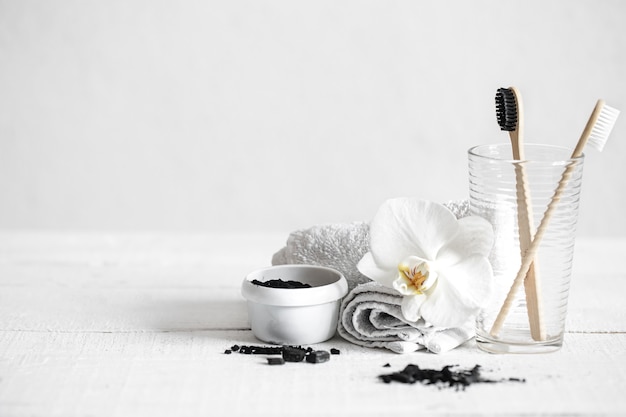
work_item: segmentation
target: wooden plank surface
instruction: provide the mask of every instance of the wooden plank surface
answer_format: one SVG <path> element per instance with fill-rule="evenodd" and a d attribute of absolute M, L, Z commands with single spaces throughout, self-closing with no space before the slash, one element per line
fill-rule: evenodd
<path fill-rule="evenodd" d="M 623 334 L 568 334 L 566 344 L 560 352 L 547 355 L 519 355 L 503 356 L 480 353 L 471 343 L 445 355 L 422 353 L 402 355 L 356 347 L 337 339 L 315 346 L 321 348 L 337 347 L 342 353 L 327 363 L 315 365 L 304 363 L 268 366 L 265 357 L 236 354 L 226 355 L 222 352 L 233 344 L 257 343 L 248 331 L 219 331 L 131 333 L 4 332 L 0 333 L 0 416 L 51 416 L 90 415 L 95 416 L 290 415 L 385 415 L 392 410 L 394 415 L 539 415 L 621 415 L 626 409 L 626 399 L 623 392 L 625 378 L 626 338 Z M 487 376 L 494 378 L 523 377 L 527 382 L 472 385 L 462 392 L 421 385 L 385 384 L 378 380 L 378 375 L 400 370 L 411 362 L 426 368 L 438 368 L 455 363 L 469 368 L 479 363 Z"/>
<path fill-rule="evenodd" d="M 473 341 L 443 356 L 421 352 L 405 355 L 360 348 L 337 338 L 317 346 L 325 348 L 337 347 L 343 352 L 328 363 L 316 365 L 301 363 L 276 367 L 265 365 L 265 357 L 222 353 L 233 344 L 259 344 L 250 333 L 245 306 L 238 289 L 245 273 L 270 264 L 272 254 L 283 245 L 287 235 L 119 235 L 1 232 L 0 237 L 0 417 L 27 416 L 357 415 L 626 415 L 626 397 L 622 393 L 626 380 L 626 309 L 622 300 L 626 285 L 626 274 L 619 263 L 626 250 L 626 239 L 578 239 L 565 345 L 559 352 L 541 355 L 488 355 L 477 350 Z M 429 367 L 482 365 L 489 377 L 525 377 L 527 382 L 472 385 L 464 392 L 419 385 L 383 384 L 376 376 L 402 368 L 410 362 Z"/>

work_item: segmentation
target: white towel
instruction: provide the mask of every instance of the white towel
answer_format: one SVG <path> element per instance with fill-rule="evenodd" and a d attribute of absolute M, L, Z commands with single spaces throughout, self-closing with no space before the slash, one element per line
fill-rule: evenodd
<path fill-rule="evenodd" d="M 417 322 L 409 322 L 404 319 L 401 310 L 402 296 L 393 289 L 374 282 L 370 282 L 356 286 L 342 301 L 338 326 L 338 333 L 345 339 L 355 344 L 367 347 L 386 348 L 398 353 L 409 353 L 425 348 L 429 351 L 435 353 L 444 353 L 459 346 L 474 336 L 474 322 L 471 318 L 463 327 L 446 329 L 436 328 L 426 323 L 421 319 Z"/>
<path fill-rule="evenodd" d="M 369 251 L 369 224 L 362 222 L 349 223 L 318 225 L 292 232 L 287 239 L 286 246 L 274 254 L 272 260 L 272 265 L 293 264 L 307 264 L 325 266 L 338 270 L 345 276 L 350 290 L 363 283 L 372 281 L 360 273 L 357 268 L 358 261 Z M 458 219 L 469 215 L 469 200 L 453 201 L 444 204 Z"/>
<path fill-rule="evenodd" d="M 272 265 L 293 264 L 308 264 L 329 267 L 340 271 L 348 282 L 349 289 L 355 288 L 359 284 L 372 281 L 359 272 L 356 265 L 369 249 L 369 224 L 361 222 L 353 223 L 321 225 L 314 226 L 308 229 L 298 230 L 290 234 L 287 240 L 286 246 L 273 255 Z"/>

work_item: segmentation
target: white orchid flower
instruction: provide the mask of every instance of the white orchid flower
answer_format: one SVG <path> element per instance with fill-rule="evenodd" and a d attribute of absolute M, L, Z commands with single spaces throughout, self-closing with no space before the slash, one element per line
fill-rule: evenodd
<path fill-rule="evenodd" d="M 487 257 L 493 245 L 493 228 L 487 221 L 479 217 L 471 216 L 457 220 L 453 213 L 441 204 L 409 198 L 387 200 L 379 209 L 370 226 L 370 251 L 358 263 L 359 272 L 384 285 L 395 288 L 403 296 L 402 313 L 407 320 L 414 322 L 421 318 L 436 327 L 457 327 L 466 323 L 470 317 L 476 314 L 489 297 L 492 288 L 493 272 Z"/>

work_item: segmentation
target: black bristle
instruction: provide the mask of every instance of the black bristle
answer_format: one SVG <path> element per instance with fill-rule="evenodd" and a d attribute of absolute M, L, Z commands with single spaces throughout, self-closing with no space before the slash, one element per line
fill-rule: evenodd
<path fill-rule="evenodd" d="M 496 93 L 495 100 L 496 105 L 497 121 L 502 131 L 515 131 L 517 127 L 517 107 L 515 94 L 511 88 L 499 88 Z"/>

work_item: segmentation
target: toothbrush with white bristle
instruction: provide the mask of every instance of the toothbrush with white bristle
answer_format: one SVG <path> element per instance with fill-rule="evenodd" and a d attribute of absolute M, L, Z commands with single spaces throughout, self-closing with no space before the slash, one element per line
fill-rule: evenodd
<path fill-rule="evenodd" d="M 604 100 L 598 100 L 590 118 L 572 155 L 572 158 L 581 157 L 584 147 L 588 144 L 594 148 L 601 152 L 605 145 L 619 115 L 620 111 L 605 104 Z"/>
<path fill-rule="evenodd" d="M 534 238 L 528 249 L 510 290 L 490 331 L 491 336 L 497 336 L 508 314 L 516 294 L 533 262 L 542 239 L 546 231 L 548 224 L 574 170 L 574 165 L 569 164 L 565 170 L 535 234 Z M 596 105 L 572 154 L 571 159 L 578 158 L 582 155 L 584 147 L 588 144 L 599 151 L 602 151 L 619 115 L 620 111 L 605 104 L 604 100 L 598 100 Z"/>

